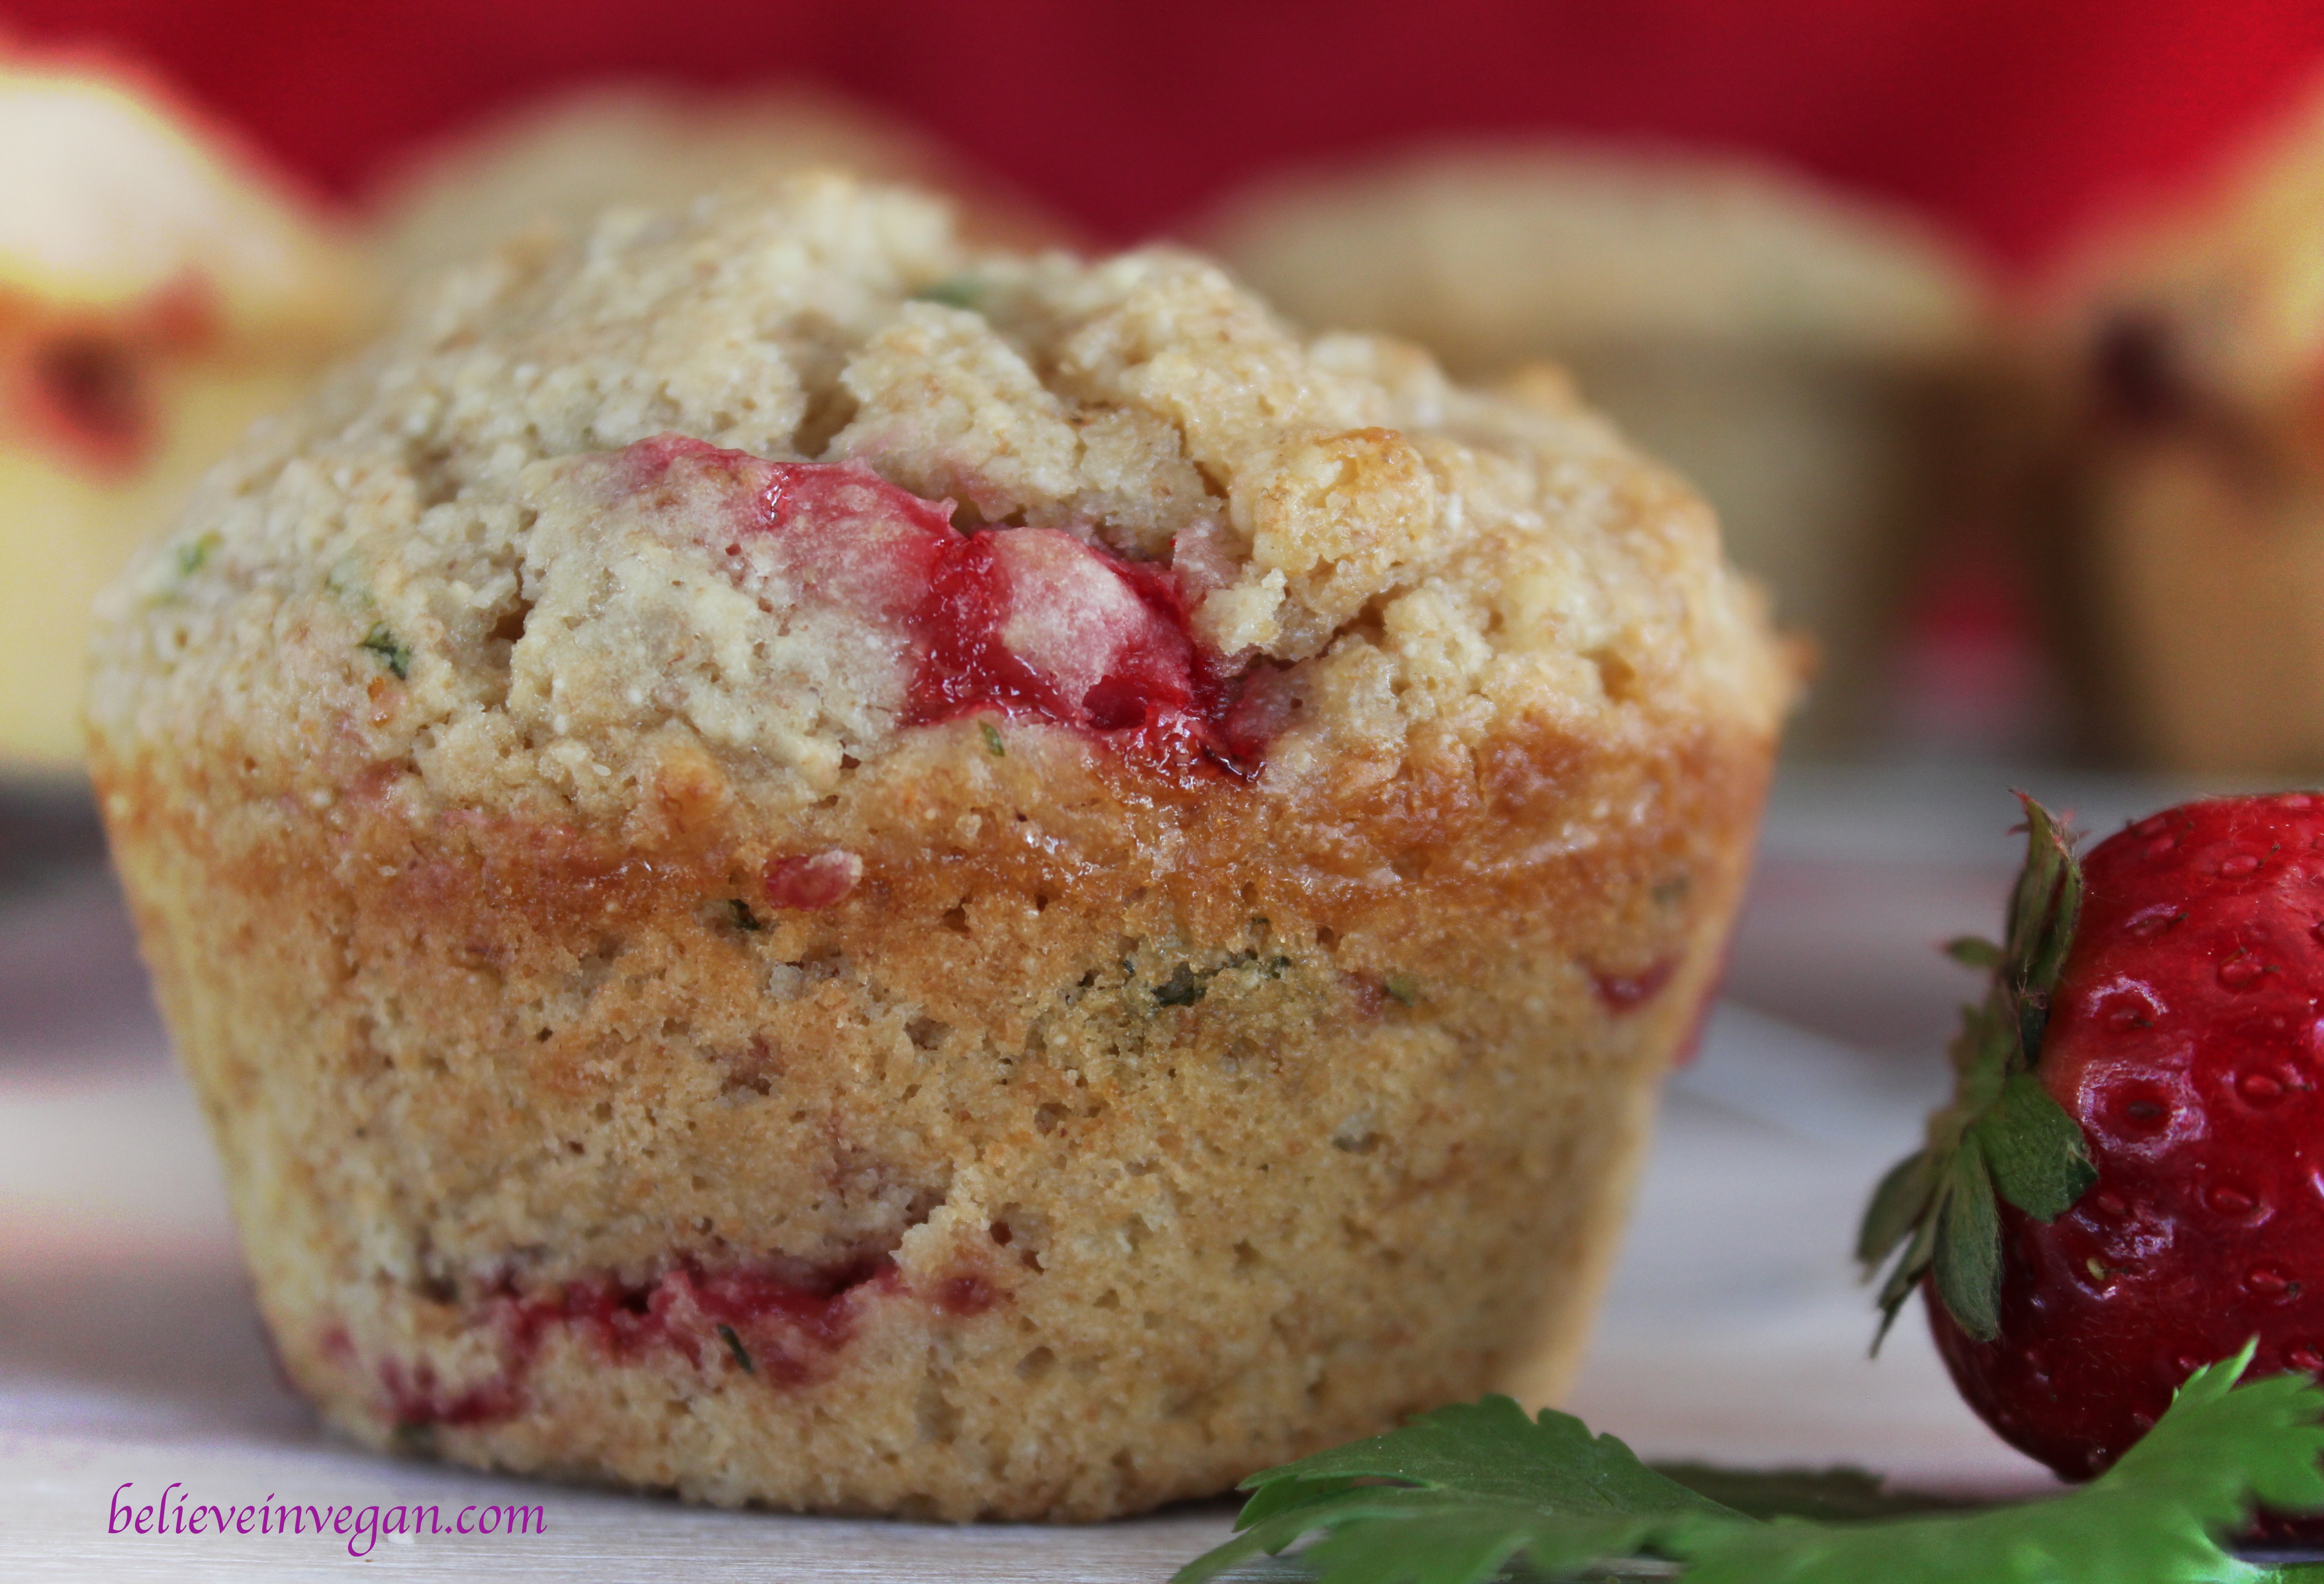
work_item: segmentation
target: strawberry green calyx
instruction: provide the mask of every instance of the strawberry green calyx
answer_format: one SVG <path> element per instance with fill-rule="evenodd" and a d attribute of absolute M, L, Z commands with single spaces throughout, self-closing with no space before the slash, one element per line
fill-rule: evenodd
<path fill-rule="evenodd" d="M 1953 1099 L 1930 1117 L 1925 1146 L 1891 1169 L 1874 1193 L 1858 1233 L 1857 1257 L 1868 1279 L 1887 1266 L 1877 1301 L 1882 1314 L 1874 1352 L 1914 1290 L 1925 1277 L 1960 1330 L 1982 1341 L 1997 1336 L 2001 1249 L 1997 1196 L 2039 1221 L 2052 1222 L 2077 1202 L 2097 1176 L 2080 1128 L 2046 1090 L 2036 1073 L 2052 996 L 2071 945 L 2082 898 L 2082 877 L 2068 830 L 2040 804 L 2022 793 L 2028 854 L 2010 900 L 2002 945 L 1973 938 L 1956 941 L 1946 949 L 1956 960 L 1991 973 L 1984 1002 L 1968 1008 L 1949 1052 L 1956 1080 Z"/>

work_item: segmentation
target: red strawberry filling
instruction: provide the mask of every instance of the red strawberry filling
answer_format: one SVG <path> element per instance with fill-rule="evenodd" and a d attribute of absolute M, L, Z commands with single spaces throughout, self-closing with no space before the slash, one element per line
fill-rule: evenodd
<path fill-rule="evenodd" d="M 450 1386 L 428 1364 L 389 1359 L 380 1366 L 380 1380 L 392 1414 L 401 1426 L 488 1424 L 508 1419 L 523 1410 L 528 1379 L 550 1338 L 562 1332 L 587 1340 L 610 1361 L 629 1365 L 659 1351 L 680 1355 L 696 1368 L 731 1369 L 791 1388 L 827 1378 L 871 1296 L 903 1294 L 902 1276 L 884 1255 L 831 1267 L 786 1262 L 778 1269 L 707 1271 L 686 1262 L 641 1285 L 597 1275 L 533 1294 L 504 1286 L 485 1301 L 478 1324 L 497 1333 L 500 1368 L 487 1378 Z M 938 1278 L 921 1297 L 942 1314 L 969 1319 L 992 1307 L 1001 1296 L 986 1278 L 972 1272 Z M 342 1333 L 334 1332 L 326 1349 L 343 1356 L 350 1349 Z"/>
<path fill-rule="evenodd" d="M 1658 959 L 1636 973 L 1621 974 L 1600 969 L 1592 970 L 1592 986 L 1599 999 L 1609 1011 L 1618 1014 L 1629 1011 L 1655 997 L 1668 983 L 1680 965 L 1674 956 Z"/>
<path fill-rule="evenodd" d="M 778 909 L 818 910 L 837 905 L 852 892 L 862 877 L 862 866 L 859 857 L 839 849 L 809 855 L 788 855 L 770 861 L 765 870 L 766 899 Z"/>
<path fill-rule="evenodd" d="M 1257 709 L 1242 710 L 1243 674 L 1194 639 L 1184 594 L 1167 568 L 1129 561 L 1059 529 L 997 527 L 965 535 L 952 524 L 950 502 L 929 502 L 854 466 L 769 462 L 679 436 L 660 436 L 630 447 L 623 482 L 632 490 L 654 490 L 678 469 L 722 472 L 739 500 L 728 557 L 761 556 L 803 597 L 842 608 L 900 631 L 914 654 L 903 723 L 927 725 L 983 714 L 1074 728 L 1148 769 L 1177 778 L 1255 776 L 1265 747 Z"/>
<path fill-rule="evenodd" d="M 820 1377 L 828 1359 L 851 1339 L 855 1312 L 853 1295 L 868 1285 L 898 1284 L 893 1263 L 883 1257 L 837 1267 L 777 1274 L 743 1269 L 708 1273 L 684 1264 L 642 1287 L 602 1277 L 569 1285 L 552 1295 L 504 1296 L 502 1321 L 518 1344 L 516 1355 L 529 1362 L 549 1329 L 563 1326 L 581 1331 L 617 1360 L 631 1361 L 654 1349 L 675 1349 L 697 1368 L 717 1354 L 732 1356 L 737 1365 L 785 1385 L 798 1385 Z"/>

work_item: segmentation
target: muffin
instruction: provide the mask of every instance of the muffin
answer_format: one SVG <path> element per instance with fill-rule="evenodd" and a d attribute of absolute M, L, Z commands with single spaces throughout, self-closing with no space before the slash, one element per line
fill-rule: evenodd
<path fill-rule="evenodd" d="M 64 778 L 78 773 L 80 695 L 90 602 L 138 544 L 168 525 L 194 482 L 257 414 L 280 405 L 356 336 L 370 306 L 364 271 L 330 222 L 240 149 L 136 77 L 86 61 L 0 56 L 0 771 Z"/>
<path fill-rule="evenodd" d="M 603 218 L 566 246 L 538 238 L 446 276 L 383 344 L 243 447 L 106 600 L 88 712 L 102 806 L 168 1021 L 217 1139 L 261 1305 L 290 1377 L 349 1436 L 475 1464 L 660 1488 L 707 1502 L 908 1515 L 1101 1518 L 1190 1495 L 1521 1373 L 1542 1390 L 1572 1366 L 1616 1239 L 1660 1076 L 1697 1025 L 1737 900 L 1789 676 L 1701 502 L 1547 387 L 1464 391 L 1408 346 L 1343 335 L 1302 344 L 1212 263 L 1167 250 L 1092 262 L 966 249 L 926 198 L 818 177 Z"/>
<path fill-rule="evenodd" d="M 2313 774 L 2324 765 L 2324 97 L 2316 97 L 2236 160 L 2163 207 L 2109 226 L 2062 269 L 2036 308 L 2024 342 L 2031 417 L 2022 430 L 2037 437 L 2027 497 L 2027 536 L 2041 556 L 2052 633 L 2102 753 L 2134 763 L 2190 773 Z"/>
<path fill-rule="evenodd" d="M 1876 737 L 1906 586 L 1926 540 L 1962 511 L 1962 428 L 1984 378 L 1987 316 L 1980 277 L 1959 253 L 1905 218 L 1795 177 L 1730 157 L 1565 143 L 1431 151 L 1356 170 L 1286 178 L 1243 195 L 1200 233 L 1240 274 L 1303 323 L 1379 330 L 1422 342 L 1460 377 L 1495 377 L 1528 360 L 1552 359 L 1572 372 L 1584 396 L 1699 485 L 1716 507 L 1732 555 L 1773 588 L 1778 617 L 1811 633 L 1823 656 L 1793 742 L 1822 752 L 1861 749 Z"/>
<path fill-rule="evenodd" d="M 1029 248 L 1071 243 L 1071 228 L 990 173 L 978 170 L 906 125 L 844 98 L 803 86 L 739 93 L 661 87 L 643 83 L 568 92 L 508 114 L 442 143 L 400 172 L 375 203 L 380 258 L 389 278 L 405 283 L 480 253 L 530 224 L 546 220 L 577 226 L 614 204 L 669 204 L 713 187 L 819 169 L 936 189 L 954 197 L 966 235 L 978 241 Z"/>

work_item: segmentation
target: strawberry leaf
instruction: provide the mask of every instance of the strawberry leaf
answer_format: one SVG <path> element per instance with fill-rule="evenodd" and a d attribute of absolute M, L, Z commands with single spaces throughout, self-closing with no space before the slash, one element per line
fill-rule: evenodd
<path fill-rule="evenodd" d="M 2024 970 L 2024 983 L 2044 992 L 2054 986 L 2070 947 L 2081 904 L 2082 882 L 2080 864 L 2073 855 L 2068 828 L 2034 800 L 2023 793 L 2017 795 L 2027 815 L 2029 853 L 2026 876 L 2039 876 L 2040 896 L 2033 898 L 2028 921 L 2030 933 L 2024 941 L 2013 943 Z"/>
<path fill-rule="evenodd" d="M 1903 1307 L 1928 1274 L 1933 1259 L 1933 1250 L 1941 1217 L 1943 1201 L 1949 1191 L 1945 1184 L 1939 1184 L 1929 1211 L 1923 1217 L 1902 1256 L 1892 1267 L 1877 1301 L 1882 1317 L 1869 1350 L 1875 1355 Z"/>
<path fill-rule="evenodd" d="M 1962 936 L 1947 943 L 1943 948 L 1946 954 L 1965 966 L 1983 971 L 1989 971 L 2000 965 L 2004 959 L 2003 948 L 1980 937 Z"/>
<path fill-rule="evenodd" d="M 2324 1391 L 2298 1375 L 2236 1386 L 2254 1350 L 2194 1372 L 2153 1429 L 2096 1482 L 2062 1497 L 1971 1512 L 1840 1522 L 1748 1518 L 1645 1469 L 1620 1442 L 1557 1414 L 1529 1421 L 1506 1398 L 1436 1412 L 1404 1430 L 1258 1475 L 1237 1537 L 1180 1570 L 1173 1584 L 1200 1584 L 1260 1553 L 1277 1554 L 1311 1534 L 1321 1535 L 1298 1558 L 1322 1584 L 1481 1584 L 1519 1563 L 1545 1577 L 1628 1575 L 1644 1558 L 1684 1563 L 1684 1584 L 2205 1584 L 2269 1577 L 2227 1553 L 2219 1539 L 2247 1524 L 2257 1504 L 2288 1513 L 2324 1511 Z M 1431 1484 L 1350 1482 L 1398 1478 L 1356 1469 L 1424 1469 Z M 1877 1487 L 1860 1475 L 1847 1488 L 1858 1503 Z M 1275 1494 L 1290 1486 L 1307 1489 L 1307 1497 L 1288 1504 Z M 1726 1475 L 1726 1488 L 1743 1488 L 1753 1477 Z M 1272 1510 L 1254 1520 L 1251 1511 L 1272 1496 Z"/>
<path fill-rule="evenodd" d="M 1893 1167 L 1877 1188 L 1859 1229 L 1856 1257 L 1864 1266 L 1877 1266 L 1923 1220 L 1935 1190 L 1928 1152 L 1917 1150 Z"/>
<path fill-rule="evenodd" d="M 1964 1008 L 1960 1027 L 1948 1049 L 1956 1084 L 1951 1100 L 1930 1118 L 1923 1150 L 1883 1178 L 1859 1227 L 1856 1255 L 1868 1279 L 1887 1266 L 1877 1303 L 1882 1317 L 1872 1345 L 1875 1352 L 1913 1290 L 1925 1280 L 1964 1331 L 1985 1340 L 1997 1334 L 2000 1268 L 1997 1196 L 2046 1222 L 2077 1203 L 2096 1178 L 2079 1125 L 2045 1091 L 2036 1073 L 2052 996 L 2068 958 L 2080 917 L 2084 883 L 2069 830 L 2037 801 L 2019 794 L 2025 814 L 2026 856 L 2008 902 L 2003 945 L 1966 938 L 1946 947 L 1954 959 L 1989 972 L 1985 999 Z"/>
<path fill-rule="evenodd" d="M 1956 1130 L 1997 1100 L 2007 1080 L 2015 1050 L 2016 1027 L 1997 991 L 1986 1005 L 1963 1007 L 1961 1026 L 1947 1053 L 1957 1077 L 1950 1120 Z"/>
<path fill-rule="evenodd" d="M 1984 1153 L 1973 1132 L 1954 1153 L 1947 1193 L 1938 1217 L 1932 1275 L 1937 1294 L 1964 1331 L 1980 1340 L 1991 1340 L 1998 1334 L 1999 1229 L 1996 1199 Z"/>
<path fill-rule="evenodd" d="M 2079 917 L 2082 884 L 2079 862 L 2073 857 L 2064 829 L 2040 803 L 2021 793 L 2018 797 L 2027 815 L 2028 855 L 2012 903 L 2009 935 L 2001 972 L 2004 986 L 2016 1011 L 2019 1027 L 2018 1056 L 2023 1064 L 2031 1065 L 2039 1051 L 2047 1015 L 2049 996 L 2062 968 Z"/>
<path fill-rule="evenodd" d="M 2095 1181 L 2097 1174 L 2080 1128 L 2029 1071 L 2010 1077 L 1995 1104 L 1979 1118 L 1974 1134 L 2001 1197 L 2040 1221 L 2050 1222 L 2072 1206 Z"/>
<path fill-rule="evenodd" d="M 2027 837 L 2027 852 L 2013 889 L 2005 922 L 2005 955 L 2021 963 L 2029 962 L 2032 948 L 2051 909 L 2059 879 L 2063 849 L 2054 819 L 2040 803 L 2021 793 L 2016 795 L 2026 817 L 2022 827 Z"/>

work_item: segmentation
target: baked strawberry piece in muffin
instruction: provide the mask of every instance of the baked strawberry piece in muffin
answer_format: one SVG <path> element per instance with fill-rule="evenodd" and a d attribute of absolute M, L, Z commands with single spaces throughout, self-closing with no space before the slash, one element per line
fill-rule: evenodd
<path fill-rule="evenodd" d="M 927 200 L 822 178 L 604 219 L 563 247 L 533 239 L 447 277 L 386 342 L 216 473 L 180 528 L 111 593 L 90 705 L 102 800 L 170 1021 L 217 1136 L 263 1310 L 292 1377 L 346 1432 L 478 1464 L 616 1480 L 716 1502 L 920 1515 L 1096 1517 L 1224 1487 L 1247 1471 L 1518 1376 L 1548 1391 L 1576 1358 L 1663 1073 L 1696 1021 L 1736 900 L 1789 677 L 1702 503 L 1584 411 L 1454 388 L 1413 350 L 1356 336 L 1301 343 L 1210 263 L 1161 250 L 1097 262 L 966 250 Z"/>

